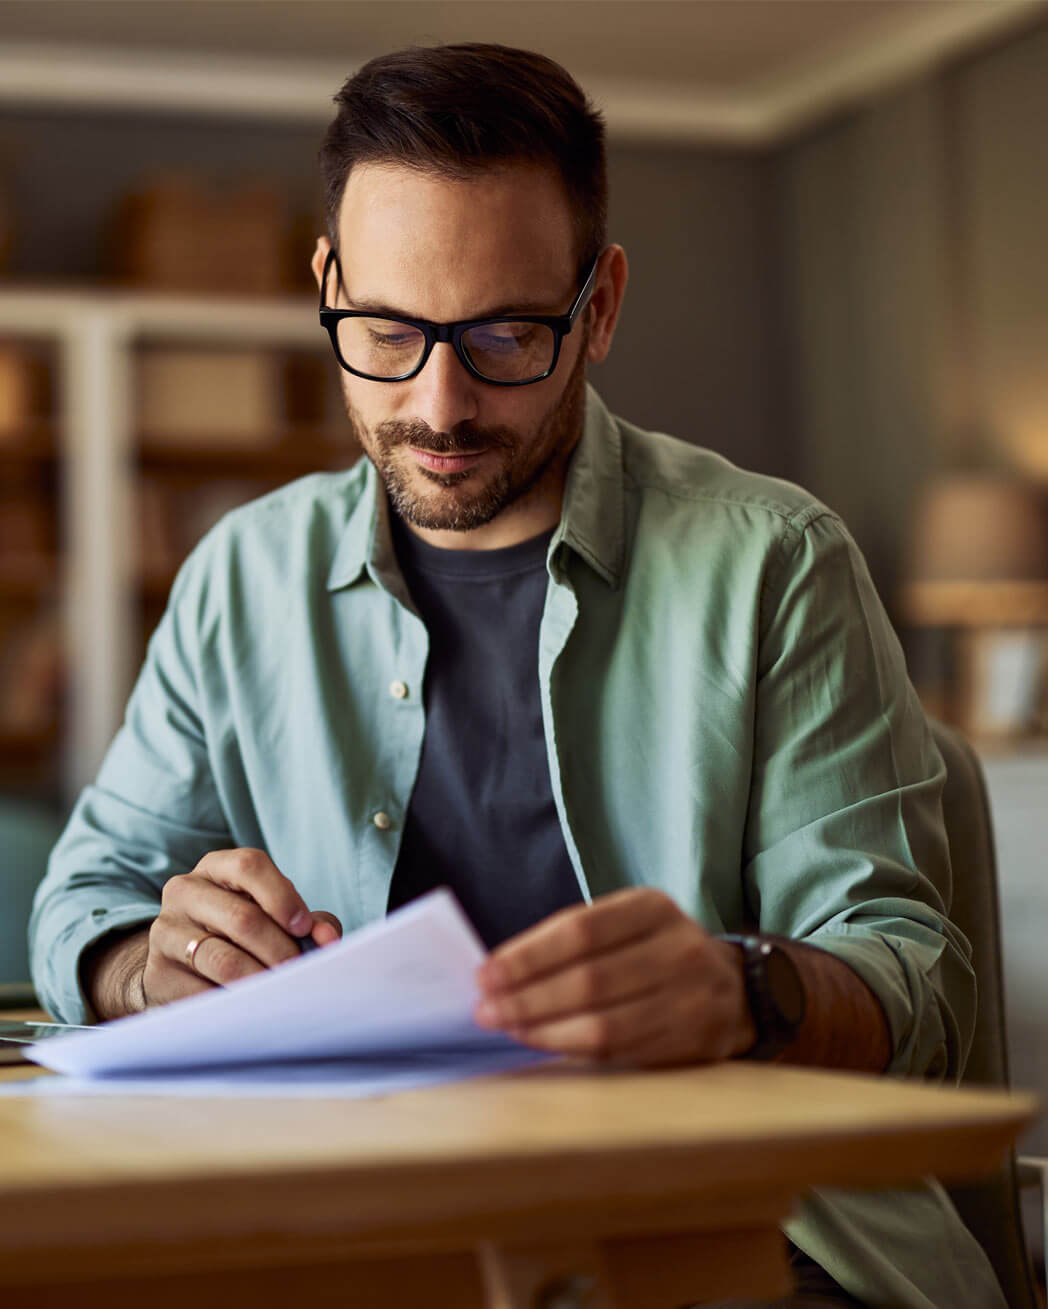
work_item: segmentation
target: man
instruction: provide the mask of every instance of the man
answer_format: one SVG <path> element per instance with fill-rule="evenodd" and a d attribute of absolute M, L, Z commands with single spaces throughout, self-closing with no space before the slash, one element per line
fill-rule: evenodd
<path fill-rule="evenodd" d="M 309 477 L 227 517 L 186 561 L 99 781 L 83 793 L 39 893 L 33 924 L 35 975 L 43 1001 L 63 1019 L 108 1018 L 230 982 L 293 957 L 303 935 L 320 945 L 439 884 L 451 884 L 493 952 L 481 971 L 477 1021 L 542 1049 L 635 1066 L 753 1057 L 931 1077 L 957 1077 L 971 1036 L 975 1000 L 967 945 L 946 919 L 950 872 L 939 803 L 943 770 L 860 556 L 835 515 L 794 486 L 741 472 L 713 454 L 613 419 L 586 384 L 586 365 L 608 356 L 628 276 L 624 250 L 606 243 L 603 126 L 565 70 L 538 55 L 496 47 L 413 49 L 373 61 L 345 84 L 321 154 L 330 225 L 312 260 L 352 427 L 368 457 L 347 473 Z M 815 1194 L 790 1226 L 800 1303 L 985 1306 L 1001 1303 L 985 1258 L 932 1184 L 899 1197 Z M 729 938 L 758 928 L 776 941 Z"/>

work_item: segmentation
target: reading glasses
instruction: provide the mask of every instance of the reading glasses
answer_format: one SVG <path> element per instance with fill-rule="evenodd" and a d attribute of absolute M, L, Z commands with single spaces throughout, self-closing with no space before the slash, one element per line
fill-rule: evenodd
<path fill-rule="evenodd" d="M 468 372 L 483 382 L 500 386 L 522 386 L 549 378 L 556 366 L 563 338 L 570 332 L 593 292 L 599 256 L 595 259 L 572 306 L 566 314 L 553 316 L 531 315 L 501 316 L 441 323 L 421 319 L 388 317 L 361 310 L 333 309 L 323 304 L 331 265 L 336 265 L 338 287 L 343 281 L 337 254 L 332 248 L 325 261 L 320 300 L 320 322 L 329 334 L 340 367 L 353 374 L 372 381 L 399 382 L 414 378 L 426 364 L 435 343 L 449 343 Z"/>

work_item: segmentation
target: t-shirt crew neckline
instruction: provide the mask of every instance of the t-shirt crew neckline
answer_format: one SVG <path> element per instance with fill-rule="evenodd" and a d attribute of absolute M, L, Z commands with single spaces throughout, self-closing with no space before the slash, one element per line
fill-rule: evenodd
<path fill-rule="evenodd" d="M 392 511 L 390 521 L 394 547 L 403 570 L 434 577 L 453 578 L 457 580 L 480 582 L 504 578 L 545 566 L 549 545 L 556 529 L 552 528 L 515 545 L 487 550 L 459 550 L 433 546 L 414 532 Z"/>

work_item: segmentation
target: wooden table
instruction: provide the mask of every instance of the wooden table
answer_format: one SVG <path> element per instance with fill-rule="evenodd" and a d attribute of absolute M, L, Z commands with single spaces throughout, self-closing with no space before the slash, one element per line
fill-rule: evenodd
<path fill-rule="evenodd" d="M 286 1305 L 438 1309 L 587 1305 L 593 1309 L 659 1309 L 728 1296 L 771 1296 L 788 1289 L 781 1223 L 806 1186 L 893 1184 L 933 1173 L 949 1179 L 991 1171 L 1036 1108 L 1034 1098 L 784 1067 L 732 1063 L 712 1067 L 644 1073 L 538 1069 L 361 1101 L 278 1101 L 0 1098 L 0 1304 L 16 1307 L 200 1309 Z"/>

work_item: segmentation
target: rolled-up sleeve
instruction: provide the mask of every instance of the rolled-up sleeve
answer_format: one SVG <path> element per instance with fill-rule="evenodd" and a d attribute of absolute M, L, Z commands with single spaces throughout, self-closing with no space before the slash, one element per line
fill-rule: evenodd
<path fill-rule="evenodd" d="M 903 655 L 857 547 L 835 515 L 815 505 L 791 525 L 767 574 L 762 599 L 753 779 L 745 841 L 746 890 L 762 930 L 792 937 L 834 953 L 863 979 L 884 1007 L 894 1045 L 889 1073 L 956 1079 L 963 1070 L 975 1022 L 975 982 L 968 943 L 948 918 L 951 895 L 950 860 L 940 803 L 945 769 L 906 673 Z"/>
<path fill-rule="evenodd" d="M 167 610 L 153 636 L 122 725 L 107 754 L 95 783 L 85 788 L 50 859 L 47 873 L 38 889 L 30 924 L 30 954 L 34 984 L 43 1005 L 58 1019 L 79 1024 L 94 1018 L 79 981 L 79 963 L 84 950 L 109 932 L 149 923 L 158 914 L 163 885 L 170 876 L 190 871 L 206 852 L 233 844 L 210 768 L 195 673 L 193 614 L 198 605 L 199 571 L 191 558 L 178 577 Z"/>

